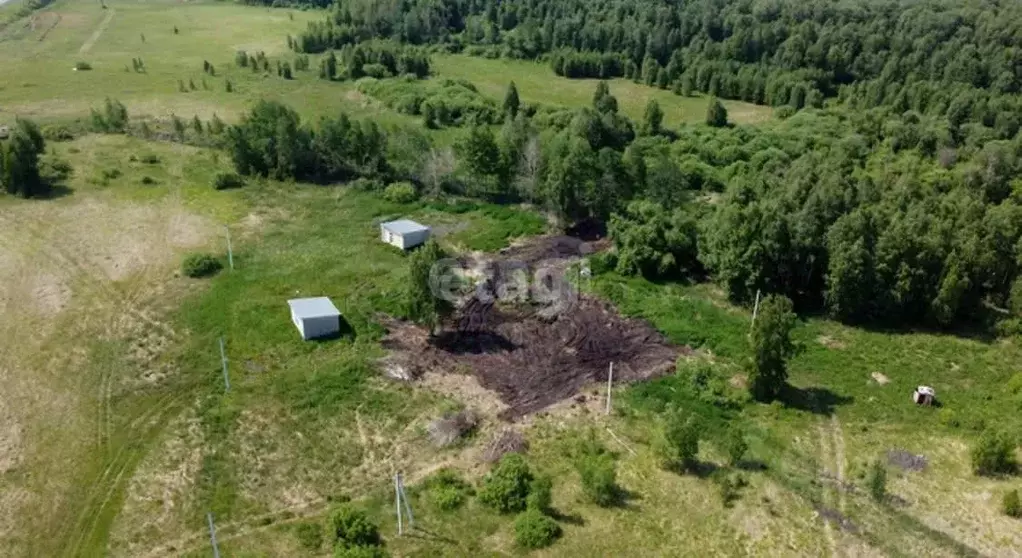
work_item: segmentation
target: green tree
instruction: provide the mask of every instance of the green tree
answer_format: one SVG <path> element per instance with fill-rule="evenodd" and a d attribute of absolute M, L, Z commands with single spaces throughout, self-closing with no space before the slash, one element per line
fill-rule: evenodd
<path fill-rule="evenodd" d="M 451 301 L 446 300 L 435 291 L 432 277 L 434 277 L 434 267 L 444 256 L 443 251 L 435 240 L 431 239 L 421 248 L 412 253 L 409 259 L 410 276 L 408 286 L 407 300 L 409 317 L 414 321 L 429 328 L 430 334 L 434 334 L 444 317 L 449 314 L 452 309 Z"/>
<path fill-rule="evenodd" d="M 514 81 L 511 81 L 506 92 L 503 103 L 503 111 L 505 115 L 509 114 L 511 119 L 513 119 L 517 117 L 520 106 L 520 98 Z"/>
<path fill-rule="evenodd" d="M 49 185 L 42 180 L 39 169 L 39 157 L 45 150 L 45 141 L 38 127 L 34 122 L 19 118 L 5 143 L 0 143 L 0 182 L 8 193 L 27 198 L 48 194 Z"/>
<path fill-rule="evenodd" d="M 643 135 L 659 135 L 662 131 L 662 123 L 664 114 L 656 99 L 651 98 L 648 102 L 645 108 L 644 116 L 642 125 L 640 129 Z"/>
<path fill-rule="evenodd" d="M 706 124 L 715 127 L 725 127 L 728 123 L 728 116 L 727 111 L 723 105 L 717 97 L 710 97 L 706 115 Z"/>
<path fill-rule="evenodd" d="M 511 453 L 503 456 L 497 466 L 485 476 L 478 497 L 481 503 L 502 513 L 520 512 L 526 509 L 530 486 L 534 477 L 524 457 L 516 453 Z"/>
<path fill-rule="evenodd" d="M 697 223 L 688 211 L 682 209 L 668 210 L 662 204 L 646 200 L 636 200 L 629 203 L 624 211 L 611 216 L 608 231 L 617 249 L 617 271 L 625 274 L 638 275 L 653 278 L 675 275 L 695 270 L 697 266 Z"/>
<path fill-rule="evenodd" d="M 750 391 L 755 398 L 761 401 L 769 401 L 777 398 L 787 381 L 787 361 L 797 350 L 790 336 L 796 322 L 796 317 L 792 310 L 793 306 L 788 298 L 778 295 L 768 295 L 761 302 L 751 337 L 753 360 L 750 375 Z"/>
<path fill-rule="evenodd" d="M 616 113 L 618 109 L 618 103 L 616 98 L 610 93 L 609 86 L 606 81 L 601 80 L 597 85 L 593 100 L 593 108 L 598 112 L 605 114 L 609 114 Z"/>
<path fill-rule="evenodd" d="M 464 163 L 467 171 L 476 178 L 497 176 L 501 167 L 500 152 L 493 133 L 486 125 L 474 124 L 455 146 L 460 161 Z"/>

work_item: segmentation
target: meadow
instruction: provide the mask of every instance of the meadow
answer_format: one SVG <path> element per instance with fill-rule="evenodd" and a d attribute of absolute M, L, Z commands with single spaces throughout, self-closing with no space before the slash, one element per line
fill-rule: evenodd
<path fill-rule="evenodd" d="M 488 439 L 507 425 L 496 418 L 497 398 L 457 371 L 411 384 L 384 378 L 375 363 L 384 353 L 379 314 L 401 315 L 408 257 L 378 240 L 378 222 L 403 215 L 432 225 L 446 248 L 455 252 L 491 251 L 547 230 L 546 217 L 530 207 L 465 201 L 394 203 L 352 188 L 251 180 L 240 189 L 214 191 L 211 179 L 231 167 L 228 154 L 214 149 L 114 135 L 90 134 L 47 147 L 75 170 L 52 200 L 0 199 L 0 450 L 0 556 L 209 556 L 207 513 L 214 514 L 223 556 L 327 556 L 331 548 L 302 546 L 300 526 L 321 527 L 329 510 L 351 499 L 380 524 L 388 552 L 406 556 L 523 556 L 512 537 L 510 521 L 472 499 L 455 512 L 438 509 L 421 483 L 440 467 L 453 467 L 474 484 L 488 471 L 480 456 Z M 998 513 L 999 497 L 1012 481 L 972 476 L 968 451 L 985 426 L 1022 429 L 1022 400 L 1002 388 L 1019 370 L 1019 342 L 918 331 L 873 331 L 806 316 L 794 332 L 803 349 L 790 363 L 794 397 L 787 404 L 759 405 L 742 400 L 751 315 L 709 284 L 655 283 L 601 271 L 590 288 L 625 314 L 647 319 L 674 342 L 694 348 L 675 376 L 614 391 L 614 413 L 603 415 L 602 386 L 517 423 L 530 442 L 529 464 L 554 479 L 554 507 L 565 532 L 560 541 L 535 555 L 1008 556 L 1022 547 L 1018 523 Z M 0 31 L 0 75 L 16 77 L 0 82 L 0 122 L 21 114 L 44 123 L 82 119 L 108 96 L 124 101 L 133 118 L 212 117 L 233 120 L 259 97 L 284 101 L 310 120 L 342 110 L 393 126 L 421 126 L 420 119 L 397 114 L 358 93 L 353 83 L 320 81 L 313 70 L 286 81 L 233 66 L 235 50 L 263 51 L 272 59 L 288 60 L 284 36 L 323 16 L 321 12 L 250 7 L 218 2 L 75 2 L 64 0 Z M 537 63 L 435 55 L 436 78 L 465 78 L 498 102 L 512 79 L 525 102 L 588 107 L 596 83 L 555 77 L 548 67 Z M 662 470 L 651 446 L 650 424 L 671 404 L 693 411 L 705 422 L 708 437 L 699 454 L 706 475 L 681 475 Z M 601 508 L 585 500 L 571 455 L 580 439 L 594 437 L 614 453 L 624 499 L 618 507 Z M 682 97 L 619 79 L 609 84 L 626 114 L 639 120 L 649 97 L 659 100 L 668 127 L 704 119 L 706 97 Z M 287 317 L 287 298 L 330 295 L 345 317 L 344 336 L 326 342 L 303 343 Z M 861 486 L 866 464 L 893 449 L 927 457 L 925 471 L 890 469 L 892 504 L 874 504 Z M 483 415 L 478 431 L 450 449 L 437 449 L 425 434 L 430 420 L 466 406 Z M 187 279 L 178 271 L 184 255 L 202 250 L 225 260 L 225 232 L 232 236 L 234 266 L 209 279 Z M 404 471 L 419 528 L 407 537 L 396 536 L 390 475 Z M 750 446 L 747 466 L 727 467 L 718 435 L 734 424 L 746 430 Z M 718 406 L 692 391 L 690 371 L 702 367 L 740 405 Z M 741 473 L 749 482 L 731 508 L 722 504 L 712 472 Z M 769 120 L 770 108 L 725 101 L 733 122 L 753 124 Z M 936 387 L 941 408 L 917 408 L 909 398 L 919 383 Z M 224 339 L 231 389 L 224 384 L 218 344 Z M 435 143 L 450 142 L 457 130 L 431 133 Z M 144 59 L 147 73 L 129 71 L 134 57 Z M 196 91 L 179 92 L 178 80 L 195 82 Z M 204 59 L 215 64 L 217 77 L 202 73 Z M 92 71 L 72 71 L 77 61 L 89 61 Z"/>
<path fill-rule="evenodd" d="M 557 76 L 548 65 L 529 61 L 481 58 L 464 55 L 435 55 L 432 60 L 438 77 L 464 79 L 474 83 L 481 92 L 498 100 L 502 99 L 509 83 L 514 81 L 523 101 L 563 107 L 587 106 L 591 104 L 597 81 L 592 79 L 570 79 Z M 655 98 L 664 113 L 664 126 L 672 129 L 684 123 L 697 123 L 705 121 L 708 99 L 704 94 L 687 97 L 676 95 L 669 91 L 649 87 L 623 79 L 608 80 L 611 93 L 618 99 L 621 111 L 637 122 L 641 121 L 648 101 Z M 772 118 L 772 109 L 744 102 L 726 100 L 722 102 L 728 111 L 730 121 L 739 124 L 753 124 L 764 123 Z"/>

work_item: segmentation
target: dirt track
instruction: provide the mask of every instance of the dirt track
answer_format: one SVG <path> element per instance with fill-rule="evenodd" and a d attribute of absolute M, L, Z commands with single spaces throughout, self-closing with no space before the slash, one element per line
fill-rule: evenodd
<path fill-rule="evenodd" d="M 688 348 L 672 345 L 644 321 L 620 317 L 608 304 L 566 289 L 562 300 L 543 303 L 509 304 L 472 298 L 458 309 L 440 334 L 431 339 L 423 329 L 413 324 L 387 318 L 380 319 L 390 332 L 383 343 L 390 353 L 383 363 L 390 375 L 415 378 L 425 373 L 468 373 L 474 375 L 482 387 L 497 392 L 509 408 L 500 416 L 511 420 L 573 396 L 588 384 L 606 381 L 610 362 L 615 365 L 615 381 L 628 382 L 645 380 L 671 373 L 679 355 L 689 352 Z M 562 270 L 575 258 L 592 250 L 593 246 L 568 237 L 541 237 L 507 250 L 486 263 L 532 266 L 539 260 Z M 489 277 L 500 277 L 501 265 Z"/>

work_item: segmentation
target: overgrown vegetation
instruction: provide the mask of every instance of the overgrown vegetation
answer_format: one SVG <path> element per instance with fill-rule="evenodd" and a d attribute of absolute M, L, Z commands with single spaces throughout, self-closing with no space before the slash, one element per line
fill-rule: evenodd
<path fill-rule="evenodd" d="M 218 258 L 210 254 L 202 253 L 194 253 L 185 257 L 182 263 L 181 270 L 185 276 L 193 278 L 199 278 L 211 276 L 217 273 L 222 269 L 223 265 Z"/>
<path fill-rule="evenodd" d="M 511 513 L 520 512 L 526 509 L 530 486 L 534 478 L 528 464 L 522 455 L 515 453 L 511 453 L 502 457 L 498 463 L 486 476 L 478 493 L 479 502 L 501 513 Z"/>
<path fill-rule="evenodd" d="M 1015 453 L 1017 442 L 1014 437 L 1001 430 L 987 429 L 980 438 L 971 451 L 971 459 L 974 472 L 979 475 L 1015 474 L 1018 470 L 1018 464 Z"/>

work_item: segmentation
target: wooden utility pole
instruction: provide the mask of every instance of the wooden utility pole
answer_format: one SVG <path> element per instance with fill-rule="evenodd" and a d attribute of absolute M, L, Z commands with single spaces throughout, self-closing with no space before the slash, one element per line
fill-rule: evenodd
<path fill-rule="evenodd" d="M 610 362 L 609 369 L 607 386 L 606 405 L 605 414 L 609 415 L 611 411 L 611 404 L 613 377 L 613 362 Z"/>

